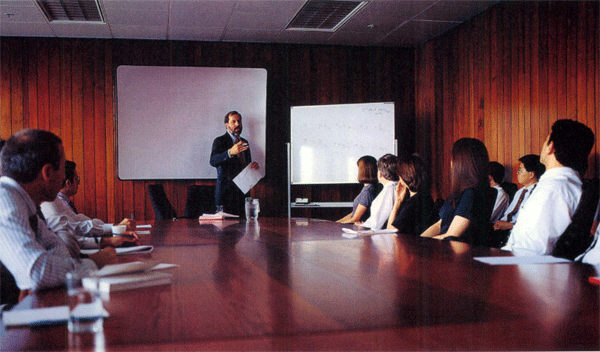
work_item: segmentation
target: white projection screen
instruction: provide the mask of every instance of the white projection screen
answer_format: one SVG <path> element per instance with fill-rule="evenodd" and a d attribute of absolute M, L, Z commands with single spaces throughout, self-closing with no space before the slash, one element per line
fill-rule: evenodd
<path fill-rule="evenodd" d="M 117 144 L 118 177 L 123 180 L 178 179 L 216 179 L 216 169 L 209 164 L 213 139 L 225 133 L 224 116 L 228 111 L 237 110 L 243 117 L 243 137 L 249 140 L 253 160 L 259 162 L 264 173 L 266 130 L 266 95 L 267 73 L 265 69 L 255 68 L 161 67 L 149 66 L 118 66 L 117 71 Z"/>
<path fill-rule="evenodd" d="M 395 141 L 394 137 L 395 123 L 394 102 L 374 103 L 312 106 L 297 106 L 291 108 L 291 184 L 328 184 L 357 183 L 358 170 L 357 165 L 357 160 L 364 155 L 371 155 L 377 159 L 387 153 L 394 153 Z"/>

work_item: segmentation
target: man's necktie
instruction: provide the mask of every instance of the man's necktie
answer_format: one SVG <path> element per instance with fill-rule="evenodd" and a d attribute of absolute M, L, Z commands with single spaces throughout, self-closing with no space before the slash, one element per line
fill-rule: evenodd
<path fill-rule="evenodd" d="M 245 153 L 241 152 L 237 154 L 239 160 L 241 165 L 244 166 L 246 165 L 244 154 Z M 239 136 L 236 136 L 235 142 L 236 144 L 240 142 L 240 140 Z"/>
<path fill-rule="evenodd" d="M 510 222 L 511 222 L 513 217 L 519 210 L 519 208 L 525 196 L 525 195 L 528 191 L 526 188 L 521 194 L 516 205 L 513 209 L 508 215 L 507 213 L 507 221 Z"/>
<path fill-rule="evenodd" d="M 75 214 L 79 214 L 78 213 L 77 209 L 74 203 L 70 198 L 68 201 L 68 204 L 71 208 Z"/>

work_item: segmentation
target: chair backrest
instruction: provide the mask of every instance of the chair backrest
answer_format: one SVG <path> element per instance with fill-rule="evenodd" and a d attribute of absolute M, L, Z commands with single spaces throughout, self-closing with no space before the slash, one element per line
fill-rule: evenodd
<path fill-rule="evenodd" d="M 571 223 L 557 241 L 552 252 L 552 256 L 564 258 L 571 260 L 575 259 L 580 254 L 581 254 L 591 245 L 593 238 L 590 231 L 600 196 L 600 190 L 599 179 L 583 180 L 583 190 L 581 198 Z"/>
<path fill-rule="evenodd" d="M 4 265 L 0 262 L 0 304 L 14 304 L 18 303 L 20 292 L 12 275 Z"/>
<path fill-rule="evenodd" d="M 205 213 L 214 213 L 215 209 L 214 186 L 190 185 L 188 189 L 185 211 L 184 218 L 196 218 Z"/>
<path fill-rule="evenodd" d="M 443 205 L 445 201 L 443 198 L 438 198 L 431 206 L 430 210 L 427 214 L 423 213 L 424 216 L 419 233 L 419 234 L 423 232 L 438 221 L 440 220 L 439 214 L 440 210 Z M 430 195 L 429 198 L 432 200 Z"/>
<path fill-rule="evenodd" d="M 154 210 L 155 214 L 157 220 L 166 219 L 172 219 L 176 217 L 176 213 L 174 209 L 169 201 L 163 188 L 162 184 L 153 184 L 148 186 L 148 190 Z"/>
<path fill-rule="evenodd" d="M 512 201 L 514 197 L 514 196 L 518 190 L 518 186 L 514 183 L 508 182 L 502 182 L 500 185 L 504 191 L 508 194 L 509 198 L 509 201 L 513 202 Z"/>

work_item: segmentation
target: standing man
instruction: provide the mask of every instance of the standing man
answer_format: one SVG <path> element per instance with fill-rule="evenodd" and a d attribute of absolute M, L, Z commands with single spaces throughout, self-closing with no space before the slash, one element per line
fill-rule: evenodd
<path fill-rule="evenodd" d="M 502 249 L 535 255 L 546 255 L 551 254 L 558 239 L 563 233 L 571 222 L 580 200 L 582 193 L 582 183 L 581 178 L 587 169 L 588 163 L 588 156 L 594 144 L 594 135 L 590 128 L 574 120 L 557 120 L 553 125 L 550 133 L 542 148 L 540 155 L 540 162 L 545 165 L 546 171 L 540 178 L 536 188 L 527 201 L 522 207 L 517 221 L 513 228 L 507 243 Z"/>
<path fill-rule="evenodd" d="M 234 184 L 233 179 L 250 163 L 252 168 L 257 170 L 259 167 L 258 163 L 252 161 L 251 154 L 247 140 L 240 137 L 243 128 L 241 114 L 236 111 L 226 113 L 224 121 L 227 132 L 214 140 L 210 160 L 210 165 L 217 168 L 217 178 L 215 192 L 215 204 L 217 208 L 221 207 L 225 212 L 242 216 L 244 211 L 244 195 L 238 187 Z"/>
<path fill-rule="evenodd" d="M 38 208 L 42 202 L 54 200 L 62 186 L 65 175 L 65 155 L 61 139 L 50 132 L 39 130 L 24 130 L 15 134 L 7 140 L 1 154 L 2 177 L 0 177 L 0 260 L 13 276 L 19 289 L 23 292 L 64 285 L 66 272 L 77 271 L 82 274 L 105 264 L 117 262 L 114 248 L 100 252 L 95 261 L 87 259 L 72 258 L 63 240 L 48 228 Z"/>

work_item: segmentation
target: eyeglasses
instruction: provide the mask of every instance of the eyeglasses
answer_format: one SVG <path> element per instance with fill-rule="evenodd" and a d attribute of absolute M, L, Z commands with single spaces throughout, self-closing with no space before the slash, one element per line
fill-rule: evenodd
<path fill-rule="evenodd" d="M 80 176 L 76 176 L 74 179 L 75 181 L 80 182 L 81 180 Z"/>
<path fill-rule="evenodd" d="M 530 172 L 525 169 L 520 169 L 517 171 L 517 174 L 529 173 L 527 172 Z"/>

